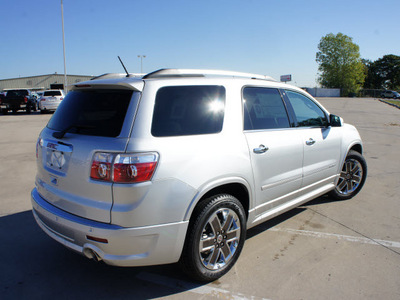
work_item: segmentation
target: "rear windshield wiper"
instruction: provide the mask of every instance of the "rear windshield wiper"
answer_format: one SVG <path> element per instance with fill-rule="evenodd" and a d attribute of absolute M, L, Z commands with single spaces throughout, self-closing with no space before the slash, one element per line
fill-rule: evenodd
<path fill-rule="evenodd" d="M 52 136 L 55 138 L 60 139 L 62 139 L 64 136 L 69 130 L 74 128 L 78 130 L 78 131 L 81 129 L 93 129 L 96 127 L 94 126 L 84 125 L 74 124 L 65 128 L 64 130 L 60 131 L 53 132 Z"/>

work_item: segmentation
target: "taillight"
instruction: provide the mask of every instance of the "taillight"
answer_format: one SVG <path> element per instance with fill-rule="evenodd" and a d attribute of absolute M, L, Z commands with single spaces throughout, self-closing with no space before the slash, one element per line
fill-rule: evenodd
<path fill-rule="evenodd" d="M 90 175 L 92 179 L 107 181 L 111 181 L 111 169 L 113 159 L 113 155 L 109 153 L 96 153 L 94 156 L 91 168 L 91 175 Z"/>
<path fill-rule="evenodd" d="M 120 154 L 116 156 L 114 164 L 114 173 L 113 171 L 114 179 L 113 177 L 114 182 L 126 183 L 137 182 L 141 182 L 148 181 L 151 179 L 157 164 L 158 159 L 158 155 L 154 153 L 147 154 Z"/>
<path fill-rule="evenodd" d="M 38 139 L 36 145 L 36 157 L 38 160 L 39 154 L 39 147 L 41 148 L 43 145 L 43 139 L 39 138 Z"/>
<path fill-rule="evenodd" d="M 60 101 L 63 100 L 63 96 L 62 98 L 61 96 Z"/>
<path fill-rule="evenodd" d="M 134 183 L 143 182 L 151 180 L 157 165 L 158 159 L 158 153 L 124 154 L 96 153 L 93 160 L 91 170 L 91 178 L 97 180 L 108 181 L 118 183 Z"/>
<path fill-rule="evenodd" d="M 24 102 L 27 103 L 28 101 L 27 97 L 24 97 Z"/>

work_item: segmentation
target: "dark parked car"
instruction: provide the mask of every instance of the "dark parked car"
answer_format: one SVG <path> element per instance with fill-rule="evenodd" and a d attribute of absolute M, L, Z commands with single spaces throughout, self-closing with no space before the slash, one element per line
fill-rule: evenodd
<path fill-rule="evenodd" d="M 25 110 L 29 114 L 32 110 L 36 111 L 36 102 L 35 98 L 30 90 L 26 89 L 17 89 L 13 90 L 8 90 L 6 96 L 1 101 L 0 107 L 3 114 L 7 114 L 10 110 L 15 113 L 19 110 Z"/>

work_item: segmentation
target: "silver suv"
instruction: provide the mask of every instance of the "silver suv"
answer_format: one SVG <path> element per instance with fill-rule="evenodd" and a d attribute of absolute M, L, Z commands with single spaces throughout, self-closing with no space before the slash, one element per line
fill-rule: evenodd
<path fill-rule="evenodd" d="M 314 99 L 301 89 L 277 82 L 265 76 L 244 73 L 202 70 L 163 69 L 140 77 L 108 75 L 73 86 L 39 137 L 37 144 L 37 166 L 36 187 L 32 192 L 33 214 L 40 227 L 51 237 L 71 249 L 93 259 L 117 266 L 140 266 L 180 262 L 183 270 L 196 280 L 207 281 L 216 279 L 228 272 L 238 258 L 245 241 L 246 230 L 310 200 L 328 193 L 334 198 L 349 199 L 360 191 L 367 176 L 367 166 L 362 154 L 362 142 L 357 130 L 326 110 Z"/>
<path fill-rule="evenodd" d="M 44 113 L 48 111 L 55 111 L 58 107 L 65 96 L 63 90 L 45 90 L 43 94 L 39 101 L 39 108 L 41 113 Z"/>
<path fill-rule="evenodd" d="M 398 92 L 394 91 L 391 91 L 387 90 L 383 92 L 381 96 L 383 97 L 381 98 L 391 98 L 398 99 L 400 98 L 400 94 Z"/>

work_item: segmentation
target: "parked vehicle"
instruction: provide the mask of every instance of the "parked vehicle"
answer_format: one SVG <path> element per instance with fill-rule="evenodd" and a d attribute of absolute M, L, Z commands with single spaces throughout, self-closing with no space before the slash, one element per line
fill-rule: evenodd
<path fill-rule="evenodd" d="M 6 94 L 4 93 L 0 93 L 0 106 L 1 104 L 2 103 L 4 99 Z"/>
<path fill-rule="evenodd" d="M 341 118 L 330 113 L 308 94 L 299 88 L 284 84 L 262 75 L 221 71 L 164 69 L 146 75 L 142 78 L 113 75 L 77 84 L 70 91 L 38 138 L 36 187 L 32 191 L 33 214 L 40 227 L 51 237 L 67 247 L 93 259 L 117 266 L 142 266 L 179 262 L 185 272 L 196 280 L 205 281 L 215 280 L 230 270 L 237 260 L 245 242 L 246 230 L 317 197 L 328 193 L 335 199 L 350 199 L 361 190 L 367 175 L 367 165 L 362 155 L 363 149 L 361 138 L 355 127 L 344 123 Z"/>
<path fill-rule="evenodd" d="M 33 94 L 34 96 L 37 110 L 39 110 L 39 104 L 40 100 L 43 95 L 44 92 L 42 91 L 35 91 Z"/>
<path fill-rule="evenodd" d="M 387 98 L 400 99 L 400 95 L 399 93 L 395 91 L 391 91 L 387 90 L 382 93 L 382 98 Z"/>
<path fill-rule="evenodd" d="M 39 103 L 39 109 L 41 113 L 44 113 L 50 111 L 55 111 L 58 107 L 65 96 L 63 90 L 46 90 L 41 97 Z"/>
<path fill-rule="evenodd" d="M 32 110 L 36 111 L 35 99 L 31 91 L 27 89 L 17 89 L 13 90 L 8 90 L 6 96 L 2 100 L 0 105 L 2 113 L 7 114 L 9 110 L 15 113 L 19 110 L 25 110 L 29 114 Z"/>

